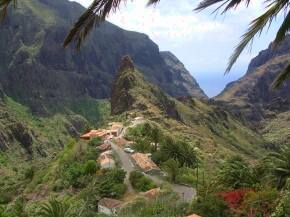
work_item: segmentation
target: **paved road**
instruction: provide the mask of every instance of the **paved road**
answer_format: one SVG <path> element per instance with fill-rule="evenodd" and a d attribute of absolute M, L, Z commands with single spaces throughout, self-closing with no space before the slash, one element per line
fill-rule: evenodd
<path fill-rule="evenodd" d="M 187 186 L 183 185 L 175 184 L 170 183 L 172 190 L 179 194 L 180 198 L 186 202 L 191 202 L 192 200 L 196 195 L 196 190 L 194 188 Z M 150 175 L 146 174 L 146 176 L 147 176 L 153 180 L 157 185 L 160 185 L 165 182 L 165 181 L 161 179 L 157 176 Z"/>
<path fill-rule="evenodd" d="M 127 172 L 126 176 L 125 183 L 128 187 L 128 192 L 134 192 L 129 180 L 129 174 L 136 169 L 129 155 L 130 154 L 125 153 L 122 149 L 111 141 L 107 140 L 108 143 L 111 144 L 112 148 L 116 153 L 118 155 L 122 165 L 122 168 Z M 191 202 L 194 196 L 195 197 L 196 196 L 196 192 L 194 188 L 182 185 L 174 184 L 170 184 L 172 188 L 175 192 L 179 194 L 180 198 L 187 202 Z M 144 174 L 149 177 L 158 185 L 160 185 L 165 182 L 165 181 L 160 178 L 160 177 L 147 174 Z"/>
<path fill-rule="evenodd" d="M 109 140 L 105 141 L 108 142 L 112 147 L 112 148 L 116 153 L 118 155 L 122 165 L 122 168 L 127 172 L 125 180 L 125 185 L 126 183 L 128 187 L 127 190 L 129 193 L 134 191 L 129 180 L 129 176 L 131 172 L 135 170 L 134 165 L 131 161 L 129 155 L 126 153 L 118 146 L 111 141 Z"/>

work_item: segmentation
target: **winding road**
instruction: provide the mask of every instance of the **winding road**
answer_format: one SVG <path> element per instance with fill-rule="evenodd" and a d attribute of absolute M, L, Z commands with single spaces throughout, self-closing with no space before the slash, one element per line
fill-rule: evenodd
<path fill-rule="evenodd" d="M 134 190 L 131 185 L 129 180 L 129 176 L 131 172 L 137 169 L 134 164 L 131 160 L 131 158 L 130 154 L 124 152 L 122 148 L 121 148 L 115 144 L 110 140 L 105 141 L 110 144 L 112 148 L 119 157 L 119 159 L 122 165 L 122 168 L 126 171 L 127 175 L 126 173 L 125 183 L 128 187 L 127 191 L 130 192 L 134 192 Z M 174 191 L 179 194 L 180 198 L 186 202 L 191 202 L 192 200 L 196 195 L 196 190 L 193 188 L 188 186 L 176 184 L 173 184 L 169 183 Z M 154 175 L 144 174 L 153 180 L 157 185 L 161 185 L 162 183 L 166 182 L 159 177 Z"/>

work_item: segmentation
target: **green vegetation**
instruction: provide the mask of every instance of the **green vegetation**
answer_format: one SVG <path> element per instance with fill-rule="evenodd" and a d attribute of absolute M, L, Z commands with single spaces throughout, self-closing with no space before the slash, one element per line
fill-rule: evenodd
<path fill-rule="evenodd" d="M 84 117 L 88 120 L 89 120 L 91 124 L 95 127 L 97 127 L 105 123 L 105 121 L 109 118 L 110 114 L 110 104 L 108 100 L 96 100 L 92 98 L 85 98 L 74 102 L 71 106 L 71 110 L 76 113 L 83 116 Z"/>
<path fill-rule="evenodd" d="M 134 201 L 128 205 L 123 209 L 121 211 L 119 215 L 121 217 L 137 217 L 135 216 L 142 217 L 170 217 L 185 216 L 188 211 L 188 204 L 180 202 L 178 199 L 177 195 L 168 190 L 164 190 L 166 191 L 160 193 L 157 197 L 156 199 L 152 200 L 138 199 Z"/>
<path fill-rule="evenodd" d="M 138 171 L 134 171 L 130 173 L 130 175 L 129 180 L 131 184 L 136 191 L 140 191 L 145 192 L 149 190 L 157 187 L 155 183 L 149 178 L 145 176 L 145 175 Z"/>

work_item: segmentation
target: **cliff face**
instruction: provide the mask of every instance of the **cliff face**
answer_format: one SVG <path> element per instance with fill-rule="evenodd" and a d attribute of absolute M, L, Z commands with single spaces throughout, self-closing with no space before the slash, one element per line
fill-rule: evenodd
<path fill-rule="evenodd" d="M 280 112 L 286 111 L 290 109 L 290 97 L 289 93 L 290 89 L 290 81 L 288 80 L 281 88 L 275 89 L 271 89 L 271 84 L 276 76 L 283 70 L 286 64 L 290 62 L 290 37 L 287 37 L 285 41 L 276 48 L 274 49 L 271 44 L 268 49 L 260 52 L 258 56 L 253 59 L 249 65 L 247 73 L 237 81 L 230 83 L 215 99 L 219 101 L 224 101 L 231 105 L 233 110 L 242 112 L 250 122 L 258 122 L 266 118 L 271 117 Z"/>
<path fill-rule="evenodd" d="M 167 93 L 173 96 L 188 96 L 205 97 L 198 85 L 187 71 L 183 68 L 177 67 L 173 63 L 169 64 L 159 50 L 158 46 L 146 35 L 134 32 L 126 31 L 110 23 L 106 23 L 94 31 L 88 39 L 80 52 L 76 52 L 73 46 L 66 49 L 62 48 L 62 43 L 70 27 L 84 9 L 79 4 L 65 0 L 24 0 L 19 2 L 17 10 L 10 10 L 7 18 L 0 28 L 0 81 L 6 93 L 18 101 L 27 105 L 35 112 L 46 113 L 52 105 L 56 107 L 61 107 L 73 100 L 87 96 L 94 98 L 106 98 L 110 96 L 112 82 L 120 60 L 122 56 L 129 54 L 135 62 L 137 68 L 141 70 L 146 78 L 163 89 Z"/>
<path fill-rule="evenodd" d="M 134 110 L 138 110 L 150 113 L 156 115 L 157 113 L 166 116 L 176 119 L 180 119 L 178 113 L 175 107 L 175 101 L 165 94 L 158 88 L 154 86 L 149 83 L 145 79 L 140 72 L 134 65 L 130 57 L 125 55 L 121 62 L 120 67 L 115 80 L 112 86 L 111 103 L 111 113 L 114 115 L 123 113 L 129 111 Z"/>

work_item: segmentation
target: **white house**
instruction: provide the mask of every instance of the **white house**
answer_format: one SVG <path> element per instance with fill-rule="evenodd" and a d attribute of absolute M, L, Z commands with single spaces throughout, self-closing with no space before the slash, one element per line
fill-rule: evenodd
<path fill-rule="evenodd" d="M 104 198 L 100 200 L 98 204 L 98 212 L 101 213 L 111 216 L 117 216 L 117 213 L 120 208 L 122 204 L 122 202 L 121 201 L 109 198 Z"/>
<path fill-rule="evenodd" d="M 115 164 L 114 158 L 113 160 L 110 156 L 104 155 L 102 156 L 100 156 L 98 160 L 100 165 L 102 169 L 111 169 L 116 167 L 116 162 Z"/>

